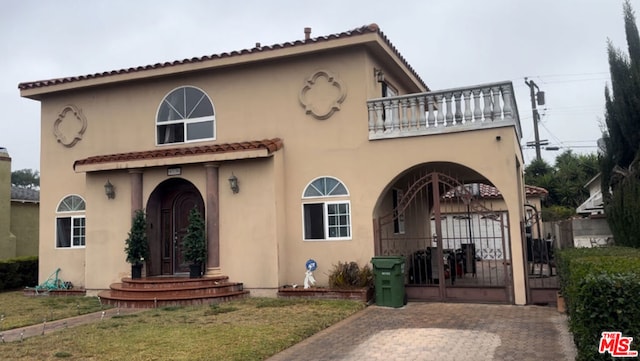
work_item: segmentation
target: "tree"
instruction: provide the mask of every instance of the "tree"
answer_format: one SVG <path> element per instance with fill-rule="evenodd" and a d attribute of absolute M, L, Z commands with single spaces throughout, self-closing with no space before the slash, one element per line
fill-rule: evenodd
<path fill-rule="evenodd" d="M 605 122 L 606 128 L 603 135 L 605 148 L 600 160 L 600 167 L 602 175 L 602 190 L 608 222 L 617 244 L 640 247 L 640 223 L 635 205 L 640 204 L 640 169 L 638 165 L 640 157 L 640 37 L 636 24 L 634 12 L 628 0 L 623 5 L 625 29 L 628 49 L 628 56 L 608 42 L 608 52 L 611 80 L 611 87 L 605 87 L 605 97 L 606 105 Z"/>
<path fill-rule="evenodd" d="M 38 170 L 25 169 L 21 169 L 23 170 L 18 170 L 11 173 L 11 184 L 14 186 L 31 189 L 35 188 L 39 188 L 40 184 L 40 178 Z"/>
<path fill-rule="evenodd" d="M 133 219 L 131 228 L 128 237 L 125 241 L 125 245 L 126 261 L 133 265 L 139 265 L 143 264 L 145 259 L 148 259 L 149 255 L 149 246 L 147 238 L 146 229 L 147 227 L 145 214 L 143 210 L 137 210 Z"/>
<path fill-rule="evenodd" d="M 598 159 L 595 154 L 577 155 L 570 150 L 566 150 L 556 158 L 555 165 L 551 166 L 542 159 L 531 162 L 525 169 L 525 183 L 545 188 L 549 193 L 542 203 L 542 213 L 544 221 L 562 220 L 574 215 L 577 207 L 589 197 L 588 190 L 584 188 L 585 184 L 598 173 Z"/>

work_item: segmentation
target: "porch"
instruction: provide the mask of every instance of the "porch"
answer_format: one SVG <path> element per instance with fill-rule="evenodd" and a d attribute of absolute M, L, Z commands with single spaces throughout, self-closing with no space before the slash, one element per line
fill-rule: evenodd
<path fill-rule="evenodd" d="M 429 135 L 510 126 L 514 126 L 518 139 L 521 139 L 521 127 L 512 83 L 508 81 L 473 86 L 397 96 L 367 100 L 369 140 Z"/>

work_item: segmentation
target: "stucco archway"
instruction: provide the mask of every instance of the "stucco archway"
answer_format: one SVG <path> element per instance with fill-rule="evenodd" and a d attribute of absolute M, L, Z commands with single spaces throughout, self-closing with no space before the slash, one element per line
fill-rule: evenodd
<path fill-rule="evenodd" d="M 449 300 L 513 303 L 513 294 L 511 245 L 509 234 L 509 212 L 497 189 L 488 180 L 473 170 L 458 164 L 450 163 L 429 163 L 410 168 L 395 178 L 380 196 L 374 214 L 374 226 L 375 252 L 377 256 L 404 256 L 408 297 L 415 299 L 444 301 Z"/>

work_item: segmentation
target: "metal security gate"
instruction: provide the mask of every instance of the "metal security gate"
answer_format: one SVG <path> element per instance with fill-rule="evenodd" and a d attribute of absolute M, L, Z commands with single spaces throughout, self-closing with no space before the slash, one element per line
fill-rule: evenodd
<path fill-rule="evenodd" d="M 541 225 L 542 221 L 540 213 L 536 208 L 530 205 L 525 205 L 525 234 L 523 247 L 526 251 L 527 271 L 527 295 L 528 303 L 543 305 L 557 303 L 557 293 L 559 290 L 559 283 L 556 265 L 555 254 L 558 247 L 554 238 L 550 235 L 543 234 Z"/>
<path fill-rule="evenodd" d="M 452 177 L 436 172 L 425 174 L 416 174 L 405 190 L 394 190 L 391 196 L 394 201 L 391 213 L 374 220 L 376 243 L 376 255 L 388 256 L 399 255 L 404 256 L 406 261 L 406 289 L 409 299 L 436 301 L 513 303 L 511 256 L 508 237 L 508 214 L 504 209 L 492 210 L 491 206 L 500 202 L 482 192 L 488 185 L 477 183 L 465 184 Z"/>

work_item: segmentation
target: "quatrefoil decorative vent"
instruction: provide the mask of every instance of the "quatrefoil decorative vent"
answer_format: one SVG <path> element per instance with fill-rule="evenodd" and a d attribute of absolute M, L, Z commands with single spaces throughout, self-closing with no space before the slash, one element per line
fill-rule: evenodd
<path fill-rule="evenodd" d="M 324 70 L 320 70 L 305 80 L 305 85 L 301 90 L 299 96 L 300 103 L 304 108 L 306 114 L 310 114 L 315 118 L 321 120 L 327 119 L 332 116 L 334 112 L 340 110 L 341 105 L 346 97 L 346 87 L 339 79 L 328 71 Z"/>
<path fill-rule="evenodd" d="M 87 123 L 86 119 L 80 110 L 75 105 L 66 105 L 62 110 L 55 121 L 53 126 L 54 130 L 54 134 L 58 142 L 67 147 L 73 147 L 77 142 L 81 140 L 84 133 L 87 127 Z"/>

